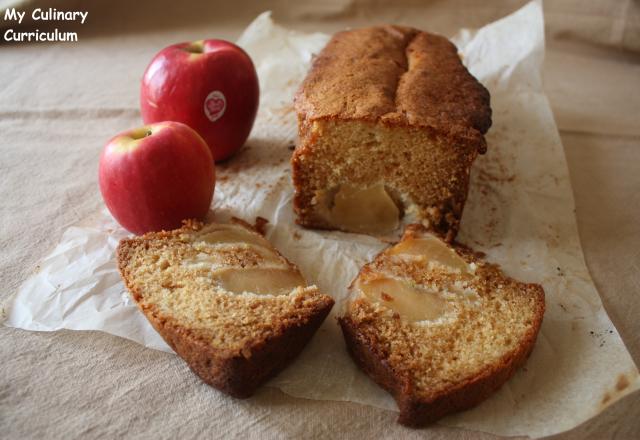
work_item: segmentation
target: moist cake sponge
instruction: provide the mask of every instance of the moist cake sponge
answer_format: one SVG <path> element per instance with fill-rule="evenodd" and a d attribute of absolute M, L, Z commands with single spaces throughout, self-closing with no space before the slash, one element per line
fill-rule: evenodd
<path fill-rule="evenodd" d="M 319 292 L 315 286 L 307 286 L 298 269 L 275 250 L 267 240 L 244 223 L 221 225 L 188 221 L 182 228 L 167 232 L 149 233 L 137 238 L 121 240 L 117 250 L 118 266 L 127 288 L 140 309 L 159 334 L 204 382 L 235 397 L 248 397 L 263 383 L 288 365 L 305 346 L 328 314 L 334 303 L 332 298 Z"/>
<path fill-rule="evenodd" d="M 394 396 L 400 411 L 398 422 L 411 426 L 423 426 L 451 413 L 469 408 L 479 403 L 504 384 L 525 361 L 533 349 L 545 309 L 544 291 L 540 285 L 522 283 L 505 276 L 497 266 L 485 262 L 468 248 L 455 244 L 449 245 L 420 225 L 409 225 L 401 241 L 383 252 L 363 268 L 351 287 L 352 299 L 339 321 L 351 356 L 363 371 Z"/>
<path fill-rule="evenodd" d="M 476 156 L 486 150 L 484 135 L 491 124 L 490 94 L 467 70 L 461 62 L 456 47 L 445 38 L 407 27 L 382 26 L 337 33 L 317 57 L 295 97 L 295 107 L 298 119 L 299 143 L 292 157 L 293 182 L 295 189 L 294 207 L 299 225 L 309 227 L 379 234 L 396 229 L 406 215 L 405 222 L 423 223 L 449 235 L 450 240 L 455 236 L 467 195 L 470 168 Z"/>

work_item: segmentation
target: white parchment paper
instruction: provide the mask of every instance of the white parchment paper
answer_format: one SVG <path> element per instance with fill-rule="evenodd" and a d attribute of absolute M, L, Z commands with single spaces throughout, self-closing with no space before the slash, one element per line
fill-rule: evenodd
<path fill-rule="evenodd" d="M 446 418 L 439 423 L 505 435 L 525 434 L 536 437 L 568 430 L 600 412 L 605 407 L 640 386 L 637 369 L 605 311 L 583 261 L 574 215 L 574 203 L 562 145 L 541 83 L 540 68 L 544 53 L 544 26 L 540 3 L 531 3 L 515 13 L 478 31 L 463 30 L 454 38 L 469 69 L 491 92 L 494 124 L 488 134 L 488 152 L 473 165 L 471 188 L 458 240 L 486 253 L 489 260 L 501 264 L 506 273 L 524 281 L 542 283 L 547 296 L 547 309 L 538 342 L 526 366 L 491 398 L 472 410 Z M 334 311 L 296 362 L 268 384 L 296 397 L 350 401 L 395 410 L 391 397 L 358 371 L 345 352 L 343 340 L 334 318 L 346 296 L 346 288 L 362 265 L 387 245 L 376 238 L 354 234 L 306 230 L 294 225 L 289 159 L 295 141 L 296 125 L 291 96 L 307 72 L 312 56 L 328 41 L 328 35 L 295 33 L 275 25 L 265 12 L 248 27 L 238 42 L 253 58 L 261 81 L 261 106 L 251 140 L 232 161 L 217 168 L 218 180 L 210 220 L 224 221 L 233 215 L 251 221 L 258 215 L 270 220 L 267 236 L 285 256 L 297 263 L 308 280 L 336 299 Z M 105 210 L 88 226 L 68 228 L 55 250 L 47 256 L 6 307 L 5 325 L 39 331 L 64 329 L 105 331 L 158 350 L 171 351 L 133 304 L 120 280 L 115 263 L 115 249 L 119 240 L 127 235 Z"/>

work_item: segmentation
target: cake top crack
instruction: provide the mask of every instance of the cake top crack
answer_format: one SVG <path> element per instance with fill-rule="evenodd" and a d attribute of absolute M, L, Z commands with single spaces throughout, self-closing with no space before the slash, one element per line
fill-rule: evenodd
<path fill-rule="evenodd" d="M 309 74 L 295 97 L 296 110 L 308 119 L 365 120 L 412 127 L 428 127 L 452 136 L 467 138 L 477 141 L 480 149 L 484 149 L 483 135 L 491 125 L 490 97 L 488 91 L 467 70 L 460 60 L 456 46 L 444 37 L 406 27 L 394 26 L 381 26 L 341 32 L 334 35 L 327 45 L 315 59 Z"/>

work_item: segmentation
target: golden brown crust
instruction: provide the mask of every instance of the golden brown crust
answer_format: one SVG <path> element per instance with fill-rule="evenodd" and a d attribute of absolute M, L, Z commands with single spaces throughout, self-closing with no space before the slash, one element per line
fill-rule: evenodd
<path fill-rule="evenodd" d="M 395 398 L 400 413 L 397 421 L 404 425 L 414 427 L 423 427 L 440 419 L 447 415 L 473 407 L 486 399 L 510 379 L 518 368 L 524 364 L 533 349 L 544 312 L 543 308 L 536 314 L 536 322 L 527 337 L 522 342 L 516 351 L 491 368 L 427 400 L 417 397 L 412 388 L 410 380 L 401 372 L 394 371 L 389 365 L 375 340 L 368 339 L 366 334 L 359 333 L 358 325 L 347 317 L 342 317 L 338 320 L 343 332 L 348 352 L 356 364 L 381 387 L 389 392 Z"/>
<path fill-rule="evenodd" d="M 323 322 L 333 305 L 333 301 L 328 299 L 316 306 L 306 321 L 301 321 L 289 326 L 283 326 L 270 338 L 257 341 L 239 352 L 216 349 L 196 334 L 172 320 L 161 317 L 154 310 L 141 309 L 152 325 L 168 344 L 204 382 L 234 397 L 247 398 L 254 394 L 257 388 L 282 370 L 301 352 Z"/>
<path fill-rule="evenodd" d="M 204 382 L 232 396 L 242 398 L 251 396 L 259 386 L 285 368 L 302 350 L 322 323 L 334 304 L 333 299 L 326 295 L 313 293 L 311 299 L 301 295 L 293 299 L 295 311 L 268 324 L 270 332 L 263 336 L 257 336 L 239 346 L 214 346 L 205 332 L 186 326 L 170 315 L 162 312 L 153 304 L 149 304 L 144 301 L 144 294 L 132 278 L 129 265 L 136 246 L 148 247 L 151 240 L 166 240 L 182 232 L 197 231 L 203 227 L 202 223 L 195 221 L 188 221 L 181 229 L 174 231 L 165 231 L 150 233 L 138 238 L 121 240 L 117 250 L 118 268 L 128 290 L 142 312 L 156 330 L 168 344 Z M 249 229 L 254 229 L 243 222 L 235 222 Z"/>
<path fill-rule="evenodd" d="M 485 146 L 482 136 L 491 125 L 490 93 L 466 70 L 458 55 L 456 47 L 446 38 L 407 27 L 383 26 L 340 32 L 336 34 L 313 62 L 313 66 L 295 97 L 295 106 L 299 116 L 309 121 L 322 119 L 375 121 L 397 126 L 428 127 L 457 138 L 468 138 L 482 150 Z"/>
<path fill-rule="evenodd" d="M 345 315 L 339 319 L 349 353 L 357 365 L 379 385 L 390 393 L 396 401 L 400 411 L 398 423 L 414 427 L 424 426 L 452 413 L 473 407 L 488 397 L 505 383 L 526 360 L 533 349 L 542 321 L 545 309 L 544 292 L 540 285 L 520 283 L 503 275 L 497 266 L 482 262 L 481 255 L 462 245 L 455 243 L 448 245 L 468 263 L 477 264 L 480 278 L 488 285 L 487 294 L 505 286 L 517 289 L 517 296 L 530 299 L 523 304 L 529 304 L 526 331 L 519 337 L 514 347 L 473 374 L 464 376 L 461 380 L 454 380 L 444 387 L 437 386 L 431 389 L 418 386 L 416 380 L 417 361 L 408 352 L 398 353 L 398 347 L 405 347 L 399 339 L 390 345 L 388 338 L 379 332 L 380 319 L 396 321 L 389 325 L 405 338 L 411 338 L 410 324 L 402 324 L 399 316 L 385 317 L 374 310 L 368 302 L 360 298 L 353 300 Z M 372 270 L 380 270 L 389 263 L 384 251 L 373 262 L 363 267 L 359 276 L 365 275 Z M 425 227 L 410 224 L 405 231 L 404 239 L 425 233 Z M 452 328 L 445 331 L 461 334 L 457 329 Z M 432 343 L 434 339 L 424 339 Z M 497 320 L 503 319 L 498 315 Z"/>

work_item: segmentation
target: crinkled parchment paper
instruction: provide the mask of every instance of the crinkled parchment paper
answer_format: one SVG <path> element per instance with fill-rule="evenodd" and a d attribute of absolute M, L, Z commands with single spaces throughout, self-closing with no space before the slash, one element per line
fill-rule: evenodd
<path fill-rule="evenodd" d="M 455 38 L 468 68 L 490 89 L 495 122 L 488 135 L 488 153 L 474 164 L 471 187 L 459 240 L 487 253 L 489 260 L 500 264 L 508 274 L 525 281 L 542 283 L 547 295 L 547 311 L 537 344 L 526 366 L 492 397 L 474 409 L 442 420 L 443 424 L 505 435 L 527 434 L 536 437 L 567 430 L 600 412 L 604 407 L 639 387 L 638 371 L 606 313 L 584 263 L 574 216 L 574 205 L 564 153 L 550 108 L 541 86 L 540 67 L 544 52 L 543 19 L 540 4 L 532 3 L 517 12 L 478 31 L 463 31 Z M 252 137 L 236 158 L 218 168 L 218 179 L 211 218 L 222 222 L 233 215 L 252 221 L 258 215 L 270 220 L 267 236 L 288 258 L 297 263 L 308 280 L 336 298 L 338 305 L 298 360 L 269 384 L 291 395 L 311 399 L 344 400 L 395 410 L 394 400 L 355 368 L 345 351 L 342 337 L 334 318 L 345 298 L 346 288 L 360 267 L 387 244 L 364 235 L 306 230 L 294 225 L 289 159 L 297 130 L 291 96 L 307 71 L 312 56 L 325 45 L 328 35 L 294 33 L 273 24 L 267 12 L 253 22 L 238 41 L 255 60 L 261 83 L 261 107 Z M 121 336 L 155 349 L 171 351 L 132 303 L 117 273 L 113 254 L 118 240 L 126 235 L 105 210 L 90 227 L 72 227 L 65 232 L 58 247 L 44 260 L 7 307 L 6 325 L 32 330 L 51 331 L 60 329 L 99 330 Z"/>

